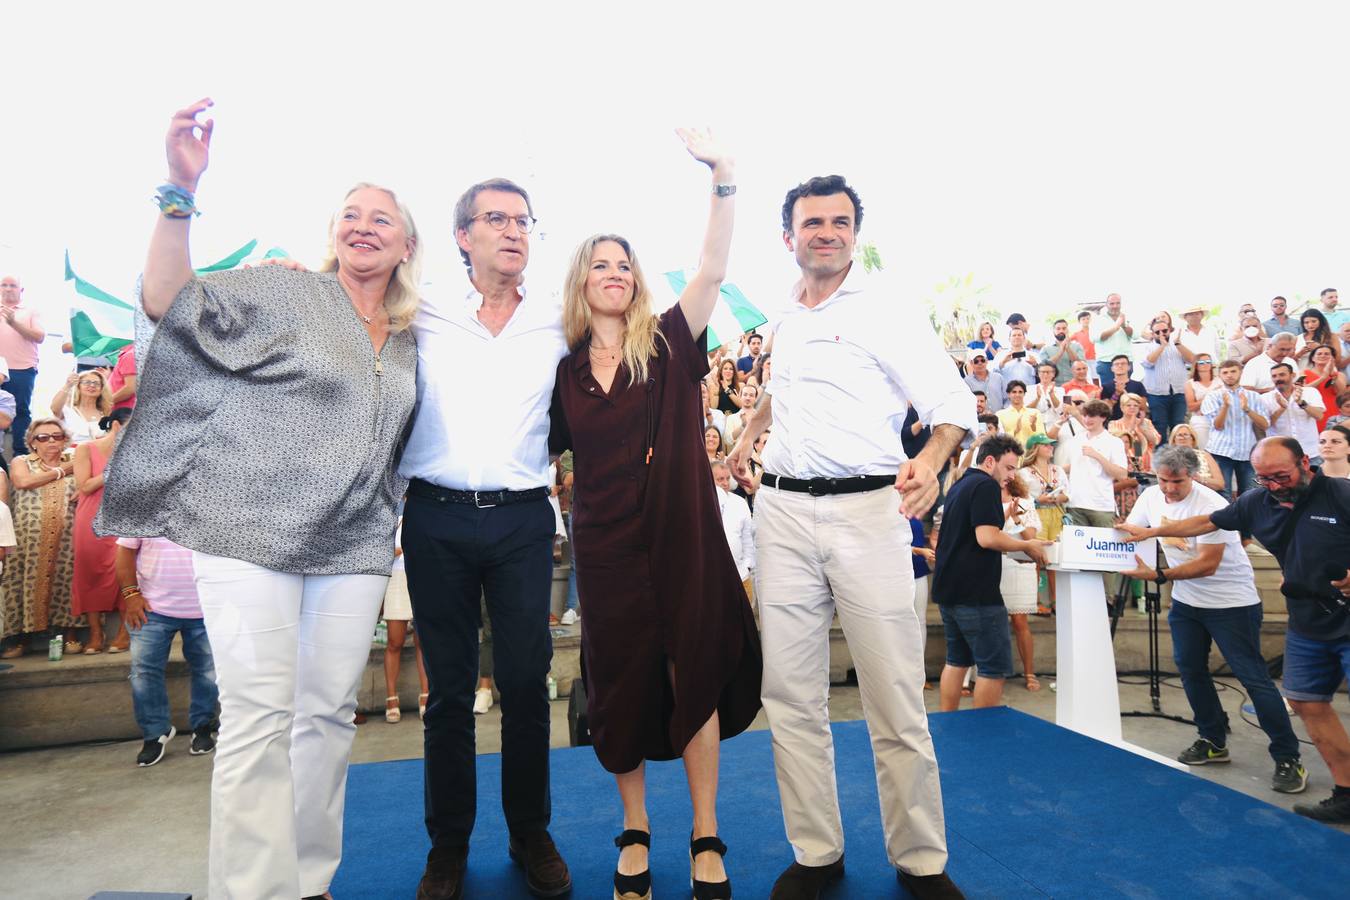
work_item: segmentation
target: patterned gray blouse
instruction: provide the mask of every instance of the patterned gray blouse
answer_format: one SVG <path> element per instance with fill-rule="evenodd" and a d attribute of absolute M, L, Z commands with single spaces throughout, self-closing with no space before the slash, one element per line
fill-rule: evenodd
<path fill-rule="evenodd" d="M 138 352 L 148 328 L 154 332 L 141 359 L 136 409 L 106 470 L 105 492 L 95 529 L 98 534 L 132 537 L 162 536 L 201 552 L 247 561 L 277 571 L 305 574 L 390 573 L 398 502 L 407 484 L 396 473 L 415 403 L 416 344 L 411 329 L 391 334 L 378 356 L 336 275 L 265 267 L 212 274 L 186 284 L 156 328 L 138 308 Z"/>

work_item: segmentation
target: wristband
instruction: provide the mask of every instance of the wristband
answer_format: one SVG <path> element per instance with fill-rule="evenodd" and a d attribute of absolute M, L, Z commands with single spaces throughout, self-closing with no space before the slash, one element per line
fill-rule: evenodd
<path fill-rule="evenodd" d="M 188 218 L 201 215 L 195 206 L 195 198 L 194 194 L 167 182 L 158 187 L 154 199 L 163 215 L 170 218 Z"/>
<path fill-rule="evenodd" d="M 734 184 L 714 184 L 713 189 L 714 195 L 718 197 L 726 197 L 734 195 L 738 187 Z"/>

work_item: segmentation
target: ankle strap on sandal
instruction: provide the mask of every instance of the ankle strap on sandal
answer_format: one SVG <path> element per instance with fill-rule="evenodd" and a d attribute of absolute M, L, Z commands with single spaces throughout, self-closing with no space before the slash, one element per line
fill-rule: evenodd
<path fill-rule="evenodd" d="M 718 853 L 721 856 L 725 856 L 728 851 L 727 846 L 716 835 L 695 839 L 691 835 L 690 850 L 691 856 L 696 856 L 701 853 L 710 851 Z"/>
<path fill-rule="evenodd" d="M 634 829 L 627 829 L 614 839 L 615 846 L 620 849 L 633 845 L 640 845 L 650 848 L 650 833 L 646 831 Z"/>

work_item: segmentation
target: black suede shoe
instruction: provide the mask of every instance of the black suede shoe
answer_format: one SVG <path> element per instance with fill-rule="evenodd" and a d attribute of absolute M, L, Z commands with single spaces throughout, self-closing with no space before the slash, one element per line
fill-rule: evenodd
<path fill-rule="evenodd" d="M 548 898 L 561 896 L 570 892 L 572 884 L 568 868 L 547 831 L 541 830 L 522 837 L 511 835 L 509 843 L 509 856 L 525 869 L 528 889 L 533 896 Z"/>
<path fill-rule="evenodd" d="M 770 900 L 817 900 L 822 889 L 831 881 L 844 875 L 844 860 L 842 854 L 840 859 L 833 863 L 822 866 L 806 866 L 795 862 L 779 876 L 771 891 Z"/>
<path fill-rule="evenodd" d="M 965 896 L 944 871 L 935 875 L 919 876 L 897 871 L 897 880 L 918 900 L 964 900 Z"/>
<path fill-rule="evenodd" d="M 651 878 L 650 869 L 635 875 L 623 875 L 616 869 L 614 876 L 614 900 L 651 900 Z M 622 851 L 626 846 L 639 845 L 650 848 L 650 832 L 635 829 L 626 829 L 614 840 L 615 846 Z"/>
<path fill-rule="evenodd" d="M 467 847 L 433 847 L 428 855 L 427 863 L 416 894 L 416 900 L 460 900 L 463 895 L 463 883 L 467 862 Z"/>

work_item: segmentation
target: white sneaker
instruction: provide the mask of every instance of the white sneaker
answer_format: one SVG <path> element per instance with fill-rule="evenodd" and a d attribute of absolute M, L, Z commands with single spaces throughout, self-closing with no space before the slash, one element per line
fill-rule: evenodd
<path fill-rule="evenodd" d="M 570 626 L 576 624 L 580 619 L 580 617 L 575 609 L 569 609 L 564 612 L 560 620 L 560 623 L 565 626 Z"/>
<path fill-rule="evenodd" d="M 492 690 L 484 688 L 476 690 L 473 708 L 474 715 L 482 715 L 489 711 L 493 704 Z"/>

